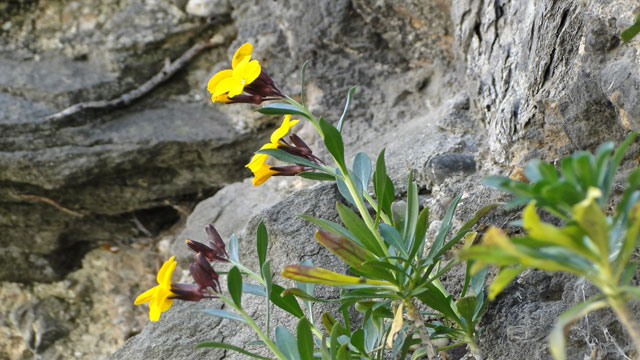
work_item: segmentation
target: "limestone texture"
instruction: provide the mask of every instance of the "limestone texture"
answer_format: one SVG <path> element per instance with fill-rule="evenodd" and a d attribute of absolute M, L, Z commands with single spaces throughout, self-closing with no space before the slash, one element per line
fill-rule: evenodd
<path fill-rule="evenodd" d="M 255 231 L 263 220 L 271 238 L 269 254 L 275 276 L 284 265 L 307 259 L 332 270 L 345 271 L 345 266 L 313 240 L 314 227 L 295 215 L 303 213 L 336 220 L 335 201 L 343 201 L 334 187 L 299 179 L 273 178 L 260 187 L 252 187 L 244 166 L 281 120 L 256 113 L 253 106 L 212 104 L 205 86 L 210 76 L 227 67 L 235 50 L 246 41 L 254 45 L 253 55 L 284 93 L 296 96 L 301 86 L 300 67 L 309 59 L 306 81 L 307 102 L 314 113 L 335 122 L 342 113 L 349 87 L 358 86 L 343 129 L 347 159 L 362 151 L 374 159 L 383 148 L 398 197 L 405 195 L 408 172 L 413 170 L 423 205 L 431 209 L 431 219 L 441 219 L 454 196 L 464 194 L 453 225 L 460 225 L 486 204 L 509 200 L 504 195 L 478 184 L 484 175 L 514 175 L 533 157 L 553 162 L 577 150 L 592 150 L 606 140 L 620 141 L 632 130 L 640 130 L 639 38 L 623 45 L 618 34 L 633 23 L 639 6 L 635 0 L 532 1 L 438 0 L 294 0 L 188 0 L 19 0 L 0 3 L 0 298 L 0 359 L 239 359 L 229 351 L 193 349 L 201 340 L 227 341 L 239 346 L 256 339 L 248 328 L 203 314 L 197 310 L 222 306 L 218 301 L 178 302 L 156 323 L 148 323 L 144 307 L 133 307 L 134 297 L 154 284 L 155 272 L 165 259 L 175 254 L 180 262 L 173 281 L 191 282 L 187 269 L 192 257 L 183 244 L 186 239 L 205 241 L 204 226 L 213 222 L 226 241 L 234 232 L 240 239 L 242 259 L 255 268 Z M 547 336 L 556 316 L 594 291 L 588 284 L 569 276 L 526 271 L 487 310 L 479 343 L 487 359 L 549 359 Z M 570 327 L 568 359 L 624 359 L 631 348 L 626 334 L 610 312 L 600 311 Z M 175 75 L 131 105 L 115 109 L 86 111 L 57 121 L 45 117 L 78 102 L 113 99 L 139 86 L 162 69 L 165 59 L 175 59 L 194 44 L 221 35 L 225 44 L 206 50 Z M 295 129 L 320 157 L 328 157 L 311 126 L 302 122 Z M 481 225 L 507 226 L 520 215 L 515 210 L 497 209 Z M 244 305 L 259 319 L 263 319 L 262 301 L 247 294 Z M 622 166 L 625 173 L 637 165 L 638 145 L 633 145 Z M 459 288 L 462 274 L 459 268 L 446 277 L 446 286 Z M 317 295 L 336 297 L 335 290 L 318 287 Z M 283 315 L 276 319 L 286 326 L 292 320 Z"/>

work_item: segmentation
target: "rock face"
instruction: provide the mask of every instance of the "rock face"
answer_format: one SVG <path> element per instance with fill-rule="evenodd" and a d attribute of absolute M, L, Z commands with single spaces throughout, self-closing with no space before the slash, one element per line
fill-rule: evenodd
<path fill-rule="evenodd" d="M 1 325 L 0 356 L 16 359 L 35 355 L 47 358 L 103 357 L 140 329 L 144 313 L 127 302 L 153 282 L 153 272 L 165 257 L 175 253 L 184 269 L 190 258 L 183 245 L 185 239 L 204 240 L 203 226 L 213 221 L 226 239 L 234 232 L 242 238 L 242 255 L 254 266 L 253 241 L 258 222 L 263 219 L 271 235 L 274 274 L 282 265 L 308 258 L 337 271 L 342 269 L 336 259 L 323 253 L 312 237 L 313 228 L 294 215 L 307 212 L 331 219 L 338 194 L 324 185 L 300 191 L 309 183 L 271 180 L 259 189 L 239 180 L 249 175 L 243 167 L 252 152 L 265 142 L 275 120 L 255 114 L 249 106 L 210 105 L 205 88 L 209 76 L 226 67 L 235 49 L 247 40 L 254 45 L 254 55 L 284 93 L 295 95 L 300 89 L 300 66 L 310 59 L 306 87 L 310 109 L 334 122 L 341 114 L 348 88 L 358 85 L 343 131 L 348 159 L 362 150 L 374 158 L 384 146 L 389 170 L 399 196 L 405 191 L 407 172 L 414 169 L 423 202 L 438 219 L 456 194 L 464 193 L 456 223 L 466 221 L 478 208 L 505 197 L 478 184 L 479 178 L 493 173 L 508 175 L 534 157 L 553 161 L 578 149 L 593 149 L 605 140 L 620 140 L 630 129 L 640 130 L 638 40 L 621 45 L 617 35 L 633 22 L 637 4 L 631 0 L 540 1 L 418 0 L 259 1 L 179 0 L 74 1 L 70 2 L 22 0 L 0 4 L 0 110 L 0 270 L 0 293 L 11 294 L 12 305 L 0 308 L 5 320 Z M 546 337 L 555 317 L 592 290 L 572 278 L 531 272 L 522 275 L 488 310 L 480 343 L 489 360 L 521 357 L 524 349 L 535 358 L 548 358 Z M 225 339 L 237 345 L 254 339 L 244 329 L 235 337 L 235 324 L 202 316 L 193 310 L 220 305 L 182 302 L 125 344 L 111 359 L 136 359 L 232 357 L 227 353 L 191 349 L 200 340 Z M 133 315 L 98 323 L 109 330 L 110 345 L 90 352 L 100 335 L 91 324 L 103 307 L 85 305 L 103 294 L 80 291 L 71 296 L 64 289 L 68 280 L 96 290 L 91 271 L 106 271 L 90 259 L 102 257 L 98 243 L 114 244 L 143 259 L 141 267 L 122 267 L 120 280 L 128 288 L 108 287 L 122 303 L 119 311 Z M 44 117 L 76 102 L 115 98 L 137 87 L 160 70 L 165 58 L 175 59 L 193 44 L 219 34 L 227 43 L 203 52 L 175 76 L 129 107 L 108 111 L 90 111 L 54 122 Z M 628 350 L 628 339 L 609 313 L 590 316 L 588 324 L 577 324 L 570 333 L 570 358 L 622 359 L 617 347 Z M 485 221 L 501 225 L 517 218 L 517 213 L 501 210 Z M 193 202 L 207 197 L 220 188 L 218 193 L 200 203 L 183 227 L 176 225 Z M 320 145 L 305 124 L 298 131 L 316 150 Z M 247 298 L 249 308 L 260 317 L 260 302 Z M 133 245 L 147 243 L 148 247 L 131 251 Z M 144 273 L 144 284 L 134 279 Z"/>
<path fill-rule="evenodd" d="M 203 98 L 205 85 L 212 65 L 226 57 L 225 48 L 219 47 L 204 53 L 181 74 L 129 107 L 112 111 L 92 111 L 57 120 L 47 120 L 46 116 L 77 102 L 112 99 L 132 90 L 160 71 L 165 58 L 174 59 L 196 42 L 205 40 L 217 33 L 227 37 L 233 31 L 226 25 L 211 25 L 201 20 L 191 19 L 170 1 L 152 5 L 136 0 L 121 2 L 73 2 L 69 3 L 21 2 L 4 5 L 11 16 L 3 24 L 0 55 L 0 131 L 3 135 L 0 141 L 0 233 L 0 263 L 12 266 L 0 266 L 0 279 L 11 281 L 50 281 L 59 279 L 79 265 L 83 254 L 100 242 L 126 240 L 139 235 L 157 234 L 181 218 L 174 206 L 185 200 L 194 200 L 214 191 L 225 183 L 238 180 L 247 175 L 242 164 L 259 144 L 252 139 L 261 134 L 244 129 L 227 114 L 217 110 Z"/>

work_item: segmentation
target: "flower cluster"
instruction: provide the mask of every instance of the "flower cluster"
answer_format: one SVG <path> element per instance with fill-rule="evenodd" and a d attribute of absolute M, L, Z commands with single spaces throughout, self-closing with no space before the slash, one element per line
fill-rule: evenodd
<path fill-rule="evenodd" d="M 208 225 L 205 229 L 210 239 L 209 245 L 190 240 L 186 240 L 187 247 L 195 252 L 195 263 L 190 264 L 189 270 L 196 284 L 171 283 L 171 278 L 177 264 L 173 256 L 163 264 L 157 275 L 158 285 L 144 292 L 136 298 L 134 304 L 138 305 L 149 302 L 149 317 L 151 321 L 158 321 L 161 313 L 167 311 L 171 306 L 174 299 L 189 301 L 199 301 L 205 298 L 215 298 L 215 294 L 221 292 L 218 273 L 211 266 L 210 261 L 228 262 L 228 255 L 223 241 L 213 225 Z"/>
<path fill-rule="evenodd" d="M 272 149 L 280 149 L 298 157 L 309 160 L 317 164 L 324 163 L 317 156 L 313 155 L 312 151 L 302 139 L 294 133 L 289 138 L 292 144 L 287 143 L 283 138 L 289 131 L 294 126 L 298 123 L 298 120 L 290 120 L 291 116 L 286 114 L 280 127 L 273 132 L 270 139 L 270 143 L 263 145 L 259 150 Z M 302 172 L 312 170 L 311 168 L 298 164 L 279 166 L 271 166 L 266 163 L 268 156 L 267 154 L 255 154 L 246 166 L 254 173 L 253 185 L 257 186 L 263 183 L 272 176 L 292 176 Z"/>
<path fill-rule="evenodd" d="M 207 87 L 212 96 L 211 98 L 212 102 L 235 103 L 248 103 L 259 104 L 265 101 L 278 99 L 284 97 L 272 80 L 262 69 L 257 60 L 251 60 L 251 55 L 253 48 L 251 44 L 247 42 L 240 47 L 235 53 L 232 59 L 232 69 L 223 70 L 215 74 L 209 81 Z M 249 95 L 242 95 L 243 91 Z"/>

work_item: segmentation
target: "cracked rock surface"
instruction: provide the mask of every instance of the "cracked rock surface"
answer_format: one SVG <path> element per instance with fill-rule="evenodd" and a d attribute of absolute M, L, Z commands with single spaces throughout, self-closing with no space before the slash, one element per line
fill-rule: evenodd
<path fill-rule="evenodd" d="M 144 308 L 131 305 L 135 296 L 154 284 L 155 272 L 164 260 L 175 253 L 181 266 L 173 281 L 191 282 L 186 270 L 192 255 L 184 248 L 184 239 L 205 240 L 203 226 L 213 221 L 225 240 L 234 232 L 242 239 L 241 255 L 254 266 L 255 228 L 264 219 L 271 238 L 270 254 L 274 275 L 284 265 L 306 259 L 340 272 L 345 267 L 319 247 L 312 236 L 314 228 L 295 215 L 303 212 L 335 220 L 335 202 L 342 200 L 334 188 L 293 179 L 271 178 L 263 187 L 253 187 L 243 166 L 279 120 L 256 114 L 251 106 L 210 104 L 205 87 L 210 75 L 229 66 L 230 55 L 246 40 L 254 44 L 254 56 L 285 93 L 296 95 L 300 87 L 300 66 L 308 59 L 307 98 L 311 110 L 334 122 L 341 114 L 349 87 L 358 85 L 343 131 L 348 159 L 361 150 L 373 158 L 385 147 L 388 167 L 399 196 L 405 192 L 407 172 L 413 169 L 423 205 L 430 207 L 433 219 L 440 219 L 453 197 L 463 194 L 454 225 L 464 223 L 479 207 L 508 198 L 477 183 L 489 174 L 511 175 L 534 157 L 553 162 L 576 150 L 591 150 L 606 140 L 620 141 L 630 130 L 640 130 L 638 39 L 622 45 L 617 35 L 634 21 L 637 4 L 634 0 L 535 1 L 437 0 L 368 1 L 364 0 L 310 1 L 131 0 L 83 1 L 21 0 L 0 4 L 0 110 L 0 244 L 0 297 L 11 300 L 0 304 L 0 358 L 19 359 L 178 359 L 241 358 L 229 352 L 192 349 L 201 340 L 227 341 L 239 346 L 256 338 L 238 324 L 204 315 L 198 309 L 221 306 L 218 302 L 177 303 L 156 323 L 148 323 Z M 479 343 L 488 359 L 549 358 L 546 337 L 556 316 L 594 290 L 574 278 L 532 271 L 522 274 L 487 310 Z M 226 44 L 203 52 L 175 76 L 129 107 L 108 111 L 92 111 L 60 121 L 45 121 L 45 116 L 79 101 L 110 99 L 135 88 L 161 69 L 165 58 L 175 59 L 192 45 L 216 34 L 224 36 Z M 629 350 L 629 339 L 609 312 L 596 312 L 570 329 L 568 359 L 624 359 L 620 352 Z M 483 222 L 506 227 L 519 213 L 498 209 Z M 295 129 L 322 157 L 327 157 L 310 127 L 302 123 Z M 261 320 L 261 302 L 247 295 L 245 305 Z M 635 167 L 636 145 L 623 164 L 624 172 Z M 318 287 L 318 296 L 336 296 L 330 289 Z M 208 26 L 209 14 L 226 20 Z M 446 282 L 458 287 L 457 271 Z M 290 319 L 280 315 L 277 321 L 290 326 Z"/>

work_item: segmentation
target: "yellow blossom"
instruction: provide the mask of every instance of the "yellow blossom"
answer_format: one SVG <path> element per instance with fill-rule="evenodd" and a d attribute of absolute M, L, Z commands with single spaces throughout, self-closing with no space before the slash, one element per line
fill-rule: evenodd
<path fill-rule="evenodd" d="M 268 155 L 266 154 L 255 154 L 246 166 L 248 168 L 254 173 L 253 185 L 256 186 L 260 185 L 265 182 L 268 178 L 277 173 L 277 171 L 272 170 L 270 166 L 266 162 Z M 270 149 L 275 149 L 278 147 L 280 139 L 284 137 L 292 127 L 296 125 L 299 120 L 290 120 L 291 116 L 286 114 L 280 127 L 273 132 L 270 139 L 270 143 L 263 145 L 259 150 Z"/>
<path fill-rule="evenodd" d="M 229 102 L 231 98 L 242 93 L 245 87 L 257 79 L 261 72 L 261 68 L 257 60 L 251 60 L 252 45 L 247 42 L 240 47 L 235 53 L 232 60 L 232 69 L 223 70 L 217 73 L 209 80 L 207 88 L 212 95 L 212 102 Z"/>
<path fill-rule="evenodd" d="M 151 321 L 158 321 L 161 313 L 167 311 L 171 306 L 173 301 L 170 297 L 176 295 L 171 292 L 171 278 L 177 263 L 173 256 L 163 264 L 157 275 L 157 279 L 158 285 L 144 292 L 136 298 L 134 304 L 139 305 L 150 301 L 149 308 L 150 308 L 149 317 Z"/>

